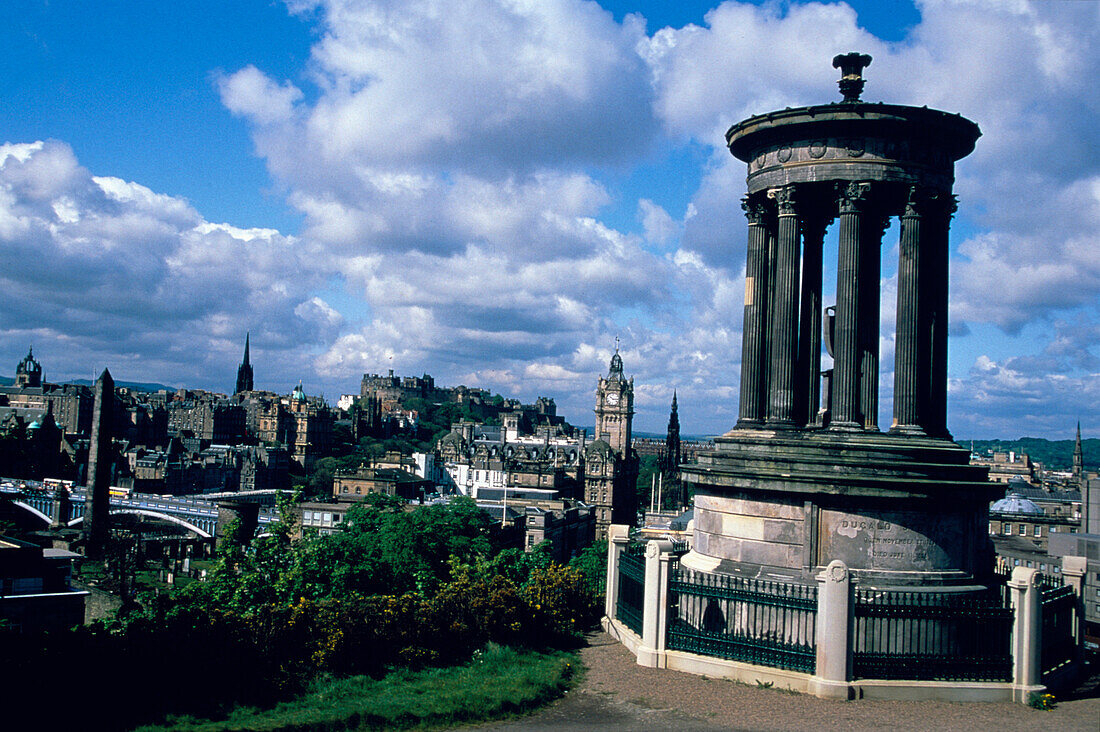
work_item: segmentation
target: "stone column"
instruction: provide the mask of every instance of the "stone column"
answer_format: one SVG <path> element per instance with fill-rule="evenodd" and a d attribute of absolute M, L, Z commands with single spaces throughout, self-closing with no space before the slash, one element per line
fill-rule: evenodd
<path fill-rule="evenodd" d="M 652 540 L 646 545 L 645 586 L 642 643 L 638 650 L 636 661 L 638 665 L 659 668 L 666 668 L 666 645 L 668 614 L 668 599 L 670 576 L 670 565 L 673 555 L 672 543 L 668 540 Z"/>
<path fill-rule="evenodd" d="M 216 548 L 220 549 L 228 544 L 242 548 L 247 547 L 251 542 L 258 527 L 259 505 L 251 502 L 228 499 L 223 499 L 216 502 L 218 507 L 218 520 L 215 535 Z"/>
<path fill-rule="evenodd" d="M 1084 578 L 1087 573 L 1087 561 L 1085 557 L 1077 556 L 1065 556 L 1062 560 L 1062 575 L 1064 584 L 1073 587 L 1076 595 L 1076 602 L 1074 612 L 1074 619 L 1075 659 L 1078 663 L 1082 660 L 1084 648 L 1084 603 L 1089 601 L 1085 596 Z"/>
<path fill-rule="evenodd" d="M 925 428 L 930 435 L 948 437 L 947 422 L 948 336 L 948 297 L 949 263 L 948 236 L 951 218 L 957 206 L 954 196 L 947 193 L 936 194 L 934 208 L 926 218 L 927 236 L 922 236 L 921 246 L 923 250 L 921 258 L 922 282 L 926 287 L 922 297 L 927 303 L 927 322 L 929 342 L 927 416 Z"/>
<path fill-rule="evenodd" d="M 778 217 L 776 248 L 775 280 L 773 284 L 774 300 L 769 325 L 771 348 L 769 367 L 769 380 L 767 424 L 773 427 L 796 427 L 794 410 L 796 387 L 795 372 L 798 354 L 798 312 L 800 256 L 800 222 L 795 209 L 796 193 L 794 185 L 770 190 L 768 195 L 776 200 Z"/>
<path fill-rule="evenodd" d="M 629 542 L 629 526 L 620 524 L 611 524 L 608 528 L 608 554 L 605 599 L 605 618 L 614 618 L 616 610 L 619 591 L 619 564 L 622 554 Z"/>
<path fill-rule="evenodd" d="M 923 435 L 922 412 L 927 372 L 920 367 L 928 351 L 921 348 L 920 314 L 922 309 L 921 228 L 924 210 L 922 195 L 917 186 L 909 188 L 908 198 L 901 219 L 900 250 L 898 268 L 898 291 L 896 323 L 895 371 L 892 433 Z"/>
<path fill-rule="evenodd" d="M 820 407 L 820 396 L 822 320 L 822 249 L 827 220 L 823 215 L 803 216 L 803 246 L 798 368 L 798 408 L 796 418 L 799 424 L 814 424 Z"/>
<path fill-rule="evenodd" d="M 772 208 L 766 221 L 768 262 L 767 269 L 766 297 L 764 321 L 764 349 L 762 366 L 763 378 L 761 401 L 761 414 L 766 420 L 768 405 L 768 397 L 772 376 L 770 368 L 771 358 L 774 346 L 772 314 L 774 309 L 777 253 L 776 218 Z"/>
<path fill-rule="evenodd" d="M 834 370 L 832 382 L 831 429 L 848 430 L 861 429 L 863 420 L 860 408 L 860 298 L 862 258 L 860 254 L 864 209 L 870 186 L 866 183 L 851 182 L 843 186 L 839 192 L 839 217 L 840 221 L 836 317 L 834 332 Z"/>
<path fill-rule="evenodd" d="M 848 700 L 850 694 L 852 609 L 851 596 L 851 576 L 845 563 L 834 559 L 826 568 L 824 572 L 816 577 L 818 584 L 818 604 L 816 626 L 817 650 L 815 677 L 811 687 L 817 697 Z"/>
<path fill-rule="evenodd" d="M 765 390 L 767 309 L 769 284 L 768 235 L 766 216 L 766 203 L 758 195 L 744 197 L 742 205 L 749 222 L 742 346 L 740 396 L 738 427 L 752 427 L 762 424 L 765 416 L 764 398 Z"/>
<path fill-rule="evenodd" d="M 1015 567 L 1008 583 L 1011 594 L 1011 600 L 1015 613 L 1012 639 L 1014 668 L 1013 677 L 1013 700 L 1026 704 L 1034 693 L 1042 693 L 1046 688 L 1042 685 L 1041 660 L 1041 641 L 1042 627 L 1041 604 L 1041 589 L 1038 584 L 1040 571 L 1033 568 Z"/>
<path fill-rule="evenodd" d="M 861 229 L 861 282 L 859 286 L 860 312 L 860 407 L 863 417 L 863 428 L 870 430 L 878 430 L 878 396 L 881 275 L 881 247 L 883 234 L 889 219 L 877 212 L 865 214 Z"/>

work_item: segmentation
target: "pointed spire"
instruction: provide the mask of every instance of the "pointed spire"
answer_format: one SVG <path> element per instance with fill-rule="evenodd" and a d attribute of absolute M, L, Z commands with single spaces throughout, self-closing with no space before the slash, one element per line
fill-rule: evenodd
<path fill-rule="evenodd" d="M 1077 423 L 1075 445 L 1073 455 L 1073 477 L 1079 479 L 1083 476 L 1083 452 L 1080 428 L 1080 422 L 1079 419 Z"/>
<path fill-rule="evenodd" d="M 253 370 L 250 361 L 250 332 L 246 332 L 246 340 L 244 350 L 243 360 L 238 369 L 235 389 L 233 394 L 239 394 L 243 392 L 248 392 L 254 390 L 253 375 Z"/>
<path fill-rule="evenodd" d="M 674 388 L 674 393 L 672 401 L 671 409 L 673 413 L 678 412 L 677 397 L 677 393 Z"/>

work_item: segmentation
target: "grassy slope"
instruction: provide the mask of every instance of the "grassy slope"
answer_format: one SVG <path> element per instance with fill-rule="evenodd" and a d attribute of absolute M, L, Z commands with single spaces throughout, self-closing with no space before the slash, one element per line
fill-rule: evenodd
<path fill-rule="evenodd" d="M 577 668 L 575 655 L 564 653 L 544 654 L 491 646 L 465 666 L 417 671 L 397 671 L 377 680 L 362 676 L 318 681 L 309 693 L 268 710 L 237 708 L 225 720 L 201 720 L 185 717 L 168 720 L 165 725 L 142 727 L 139 732 L 169 729 L 194 732 L 211 732 L 223 730 L 255 730 L 259 731 L 403 728 L 443 725 L 491 719 L 532 710 L 560 696 L 573 684 Z"/>

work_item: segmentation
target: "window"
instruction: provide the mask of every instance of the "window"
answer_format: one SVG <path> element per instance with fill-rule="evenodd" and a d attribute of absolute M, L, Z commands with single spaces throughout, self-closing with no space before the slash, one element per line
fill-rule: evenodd
<path fill-rule="evenodd" d="M 361 487 L 357 486 L 356 489 L 356 494 L 361 495 Z"/>
<path fill-rule="evenodd" d="M 1014 566 L 1019 566 L 1020 564 L 1020 560 L 1018 559 L 1014 559 Z"/>
<path fill-rule="evenodd" d="M 1018 534 L 1022 536 L 1026 536 L 1027 531 L 1026 530 L 1026 524 L 1019 524 L 1018 527 Z"/>
<path fill-rule="evenodd" d="M 1045 563 L 1041 563 L 1039 568 L 1040 568 L 1041 571 L 1045 572 L 1047 568 L 1047 566 Z"/>
<path fill-rule="evenodd" d="M 1033 566 L 1033 562 L 1029 560 L 1025 563 L 1028 568 L 1032 568 Z"/>
<path fill-rule="evenodd" d="M 1035 537 L 1041 537 L 1041 526 L 1039 525 L 1035 525 L 1034 527 L 1034 531 L 1033 533 Z"/>
<path fill-rule="evenodd" d="M 1006 522 L 1002 527 L 1002 533 L 1005 535 L 1011 535 L 1011 524 Z"/>

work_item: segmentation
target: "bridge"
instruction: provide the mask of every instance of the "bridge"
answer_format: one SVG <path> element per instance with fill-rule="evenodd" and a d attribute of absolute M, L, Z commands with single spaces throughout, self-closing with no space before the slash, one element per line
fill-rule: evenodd
<path fill-rule="evenodd" d="M 210 538 L 216 535 L 219 511 L 215 500 L 224 499 L 242 500 L 261 504 L 258 520 L 261 527 L 278 519 L 278 511 L 272 505 L 278 491 L 253 491 L 207 494 L 202 497 L 135 493 L 127 489 L 111 487 L 110 492 L 110 515 L 124 514 L 148 516 L 181 526 L 201 538 Z M 19 479 L 0 478 L 0 493 L 11 498 L 14 505 L 32 514 L 48 526 L 53 521 L 57 511 L 56 491 L 62 485 L 68 488 L 70 496 L 70 519 L 67 525 L 73 527 L 83 524 L 86 493 L 85 486 L 76 486 L 57 480 L 36 481 Z"/>

